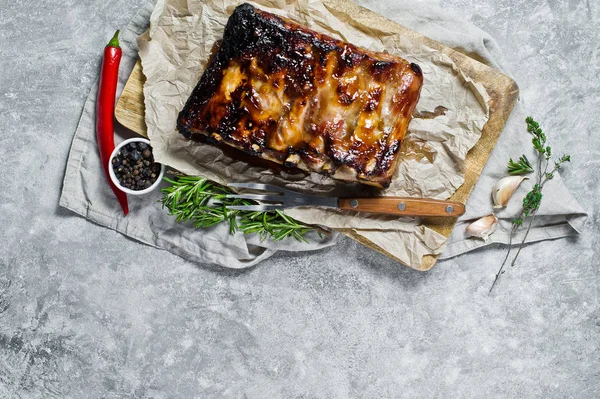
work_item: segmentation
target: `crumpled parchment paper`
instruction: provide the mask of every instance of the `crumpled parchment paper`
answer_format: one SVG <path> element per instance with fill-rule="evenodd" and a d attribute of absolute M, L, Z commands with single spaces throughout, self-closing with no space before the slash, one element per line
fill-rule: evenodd
<path fill-rule="evenodd" d="M 249 2 L 258 8 L 290 18 L 312 29 L 372 50 L 389 52 L 419 64 L 425 74 L 421 96 L 400 153 L 401 160 L 391 186 L 383 192 L 374 192 L 372 188 L 344 183 L 316 174 L 291 174 L 253 166 L 224 154 L 218 147 L 187 141 L 175 129 L 177 116 L 203 73 L 214 42 L 220 39 L 229 15 L 242 1 L 233 0 L 213 1 L 159 0 L 152 15 L 150 29 L 138 39 L 139 53 L 147 80 L 144 86 L 146 121 L 156 160 L 189 175 L 202 175 L 217 182 L 249 181 L 269 183 L 308 193 L 333 196 L 374 195 L 423 197 L 446 199 L 463 183 L 464 162 L 468 151 L 475 145 L 488 118 L 488 96 L 482 85 L 469 80 L 447 56 L 420 43 L 414 42 L 393 32 L 382 31 L 379 27 L 357 22 L 350 15 L 332 12 L 323 2 L 316 0 L 287 1 L 283 0 L 262 0 Z M 351 229 L 396 257 L 408 266 L 419 268 L 424 255 L 442 253 L 447 238 L 420 224 L 420 218 L 379 216 L 342 212 L 330 209 L 298 208 L 286 210 L 287 214 L 303 222 L 339 229 Z"/>

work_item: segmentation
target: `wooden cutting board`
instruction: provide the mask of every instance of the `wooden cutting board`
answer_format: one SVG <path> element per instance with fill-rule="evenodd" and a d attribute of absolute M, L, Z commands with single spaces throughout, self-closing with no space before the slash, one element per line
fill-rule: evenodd
<path fill-rule="evenodd" d="M 465 182 L 450 199 L 465 204 L 481 173 L 498 139 L 518 97 L 518 87 L 514 81 L 497 70 L 482 63 L 471 57 L 475 55 L 464 54 L 441 43 L 428 38 L 347 0 L 324 0 L 325 5 L 332 10 L 346 13 L 368 26 L 380 26 L 387 31 L 391 31 L 410 37 L 446 54 L 456 63 L 467 76 L 485 87 L 490 97 L 490 112 L 489 119 L 483 129 L 481 138 L 475 146 L 468 154 L 466 160 Z M 139 60 L 134 68 L 118 101 L 115 113 L 117 119 L 122 125 L 143 136 L 147 136 L 147 128 L 145 123 L 143 85 L 145 80 Z M 448 237 L 456 223 L 457 218 L 427 218 L 423 220 L 424 225 Z M 351 230 L 343 229 L 339 231 L 364 245 L 400 262 L 400 260 L 365 238 L 356 234 Z M 424 256 L 420 271 L 429 270 L 436 262 L 439 256 Z"/>

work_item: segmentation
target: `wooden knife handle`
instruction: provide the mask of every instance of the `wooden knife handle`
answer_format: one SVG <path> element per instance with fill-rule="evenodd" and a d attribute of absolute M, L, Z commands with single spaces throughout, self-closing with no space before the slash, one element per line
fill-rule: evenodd
<path fill-rule="evenodd" d="M 339 198 L 338 205 L 339 209 L 384 214 L 404 216 L 436 216 L 457 217 L 465 213 L 465 208 L 464 204 L 456 202 L 440 200 L 420 198 L 390 197 L 376 197 L 362 198 L 359 197 L 355 198 Z"/>

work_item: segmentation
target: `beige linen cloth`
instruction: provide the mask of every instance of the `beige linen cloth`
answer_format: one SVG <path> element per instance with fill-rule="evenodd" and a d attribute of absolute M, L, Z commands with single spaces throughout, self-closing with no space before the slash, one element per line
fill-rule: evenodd
<path fill-rule="evenodd" d="M 158 204 L 159 193 L 140 198 L 129 197 L 131 214 L 124 218 L 102 175 L 96 150 L 93 119 L 96 89 L 88 97 L 70 152 L 60 204 L 89 219 L 147 244 L 164 249 L 199 263 L 238 268 L 252 266 L 279 250 L 308 251 L 334 244 L 338 236 L 309 236 L 310 245 L 290 240 L 278 243 L 239 234 L 230 237 L 224 225 L 205 230 L 195 230 L 190 226 L 175 223 Z M 319 1 L 289 3 L 285 10 L 292 16 L 315 29 L 326 32 L 330 26 L 337 26 L 332 35 L 378 50 L 393 48 L 402 56 L 421 65 L 429 79 L 437 80 L 446 90 L 462 90 L 462 102 L 444 102 L 444 96 L 424 89 L 419 110 L 431 110 L 442 104 L 451 111 L 444 121 L 416 120 L 411 124 L 411 137 L 427 142 L 437 154 L 436 161 L 428 165 L 417 164 L 408 156 L 403 160 L 398 177 L 386 195 L 423 195 L 446 199 L 462 182 L 462 176 L 450 168 L 446 158 L 461 159 L 475 143 L 486 119 L 485 92 L 472 82 L 465 81 L 448 60 L 436 53 L 399 38 L 387 37 L 372 42 L 371 32 L 364 32 L 348 23 L 349 15 L 332 15 Z M 121 89 L 137 57 L 135 38 L 147 30 L 151 12 L 153 23 L 148 35 L 140 39 L 144 69 L 150 81 L 146 88 L 147 106 L 156 107 L 156 96 L 171 95 L 176 101 L 184 101 L 201 73 L 199 67 L 185 75 L 170 63 L 178 57 L 176 45 L 168 49 L 165 33 L 170 29 L 187 38 L 187 45 L 206 43 L 202 49 L 187 47 L 186 57 L 199 57 L 195 61 L 201 65 L 215 37 L 226 21 L 223 13 L 209 13 L 207 7 L 229 13 L 234 2 L 179 2 L 159 0 L 156 9 L 150 1 L 121 35 L 125 54 L 121 69 Z M 314 191 L 325 194 L 340 194 L 341 186 L 320 175 L 301 180 L 292 174 L 281 180 L 266 170 L 257 170 L 225 157 L 212 147 L 185 145 L 166 123 L 180 108 L 174 105 L 166 118 L 152 120 L 153 115 L 164 114 L 165 109 L 150 109 L 148 121 L 150 136 L 160 159 L 187 173 L 200 173 L 219 182 L 229 181 L 236 175 L 240 181 L 257 180 L 285 184 L 294 189 Z M 307 222 L 319 221 L 331 227 L 351 227 L 394 254 L 410 266 L 416 266 L 424 253 L 440 253 L 444 248 L 444 238 L 417 225 L 419 220 L 409 218 L 395 219 L 360 215 L 350 216 L 330 211 L 290 211 L 294 217 Z M 393 4 L 393 11 L 385 15 L 435 39 L 441 40 L 454 47 L 477 53 L 492 66 L 501 67 L 502 57 L 493 40 L 477 28 L 429 8 L 427 12 L 414 9 L 414 4 Z M 441 257 L 452 256 L 482 246 L 484 242 L 464 238 L 464 224 L 467 220 L 490 212 L 489 191 L 495 179 L 504 174 L 505 160 L 519 155 L 529 139 L 523 132 L 521 111 L 519 104 L 468 203 L 468 212 L 459 222 Z M 585 213 L 557 178 L 548 188 L 541 211 L 542 216 L 530 235 L 531 241 L 564 236 L 580 231 L 585 221 Z M 510 218 L 519 208 L 514 202 L 500 216 L 506 215 L 500 230 L 491 238 L 497 242 L 506 242 Z M 191 160 L 199 154 L 212 155 L 215 162 L 203 164 Z M 259 6 L 281 6 L 278 1 L 262 2 Z M 196 31 L 177 30 L 183 26 L 196 26 Z M 181 12 L 188 3 L 199 9 Z M 407 179 L 406 176 L 423 177 L 424 172 L 428 179 Z M 411 56 L 401 53 L 401 49 L 411 49 Z M 431 132 L 442 132 L 442 136 L 431 137 Z M 152 59 L 143 55 L 154 50 Z M 128 132 L 116 132 L 124 139 Z M 161 56 L 165 58 L 156 62 L 149 61 Z M 463 127 L 462 131 L 455 130 L 457 124 Z M 469 109 L 461 113 L 460 105 Z M 175 19 L 183 19 L 185 24 L 178 23 Z"/>

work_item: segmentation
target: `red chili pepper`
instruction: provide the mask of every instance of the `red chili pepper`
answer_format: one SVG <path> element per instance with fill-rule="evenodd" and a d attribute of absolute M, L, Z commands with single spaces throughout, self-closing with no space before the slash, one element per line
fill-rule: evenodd
<path fill-rule="evenodd" d="M 96 107 L 96 126 L 97 138 L 102 166 L 109 184 L 112 190 L 115 194 L 122 208 L 125 215 L 129 212 L 126 194 L 117 188 L 110 178 L 109 171 L 109 162 L 110 156 L 115 147 L 114 140 L 114 116 L 116 93 L 119 67 L 122 54 L 118 38 L 119 32 L 118 30 L 105 48 L 99 83 Z"/>

